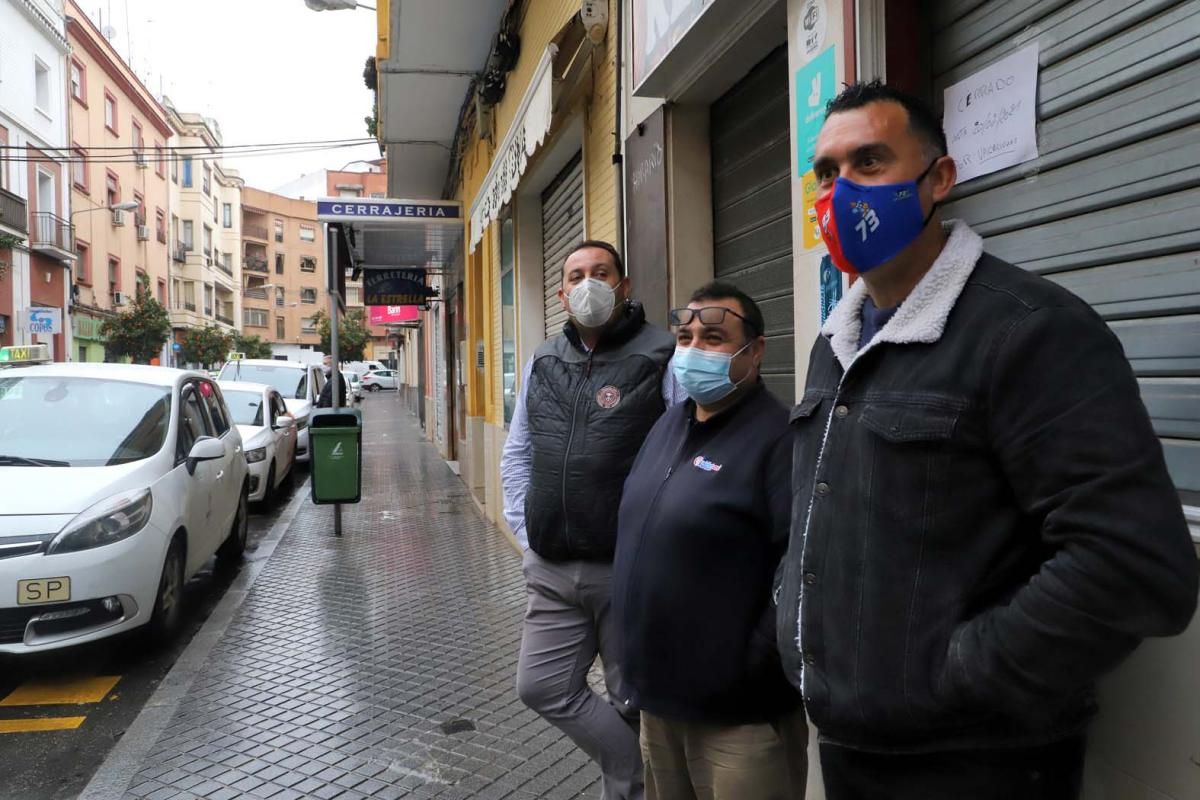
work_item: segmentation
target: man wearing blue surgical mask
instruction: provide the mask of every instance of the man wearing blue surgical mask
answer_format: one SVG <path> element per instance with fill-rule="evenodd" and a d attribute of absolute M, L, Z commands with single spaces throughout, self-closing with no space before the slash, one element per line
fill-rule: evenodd
<path fill-rule="evenodd" d="M 605 241 L 584 241 L 567 253 L 559 297 L 570 317 L 561 334 L 542 343 L 526 366 L 501 461 L 505 517 L 525 552 L 523 565 L 528 597 L 517 675 L 517 693 L 526 704 L 568 735 L 602 769 L 602 800 L 640 800 L 643 794 L 635 712 L 625 704 L 610 610 L 612 565 L 622 484 L 648 430 L 668 406 L 683 399 L 669 366 L 674 343 L 670 333 L 647 323 L 641 305 L 629 299 L 630 283 L 617 250 Z M 603 661 L 608 698 L 601 697 L 588 686 L 587 674 L 598 653 Z"/>
<path fill-rule="evenodd" d="M 849 86 L 831 102 L 815 148 L 818 224 L 836 266 L 860 278 L 833 311 L 812 348 L 803 397 L 790 414 L 795 439 L 793 528 L 778 592 L 778 644 L 784 666 L 819 733 L 822 771 L 828 800 L 1010 800 L 1016 798 L 1075 800 L 1080 791 L 1086 729 L 1095 711 L 1095 683 L 1147 637 L 1173 635 L 1186 628 L 1197 602 L 1197 562 L 1181 505 L 1121 343 L 1093 308 L 1055 283 L 985 253 L 982 238 L 962 220 L 943 220 L 940 209 L 957 181 L 939 118 L 922 101 L 876 82 Z M 1006 222 L 1028 243 L 1039 240 L 1014 218 Z"/>
<path fill-rule="evenodd" d="M 626 482 L 621 502 L 613 584 L 613 614 L 619 627 L 622 672 L 630 703 L 642 712 L 641 740 L 647 800 L 798 800 L 804 796 L 806 727 L 798 693 L 787 683 L 775 647 L 775 614 L 771 599 L 772 579 L 787 542 L 791 513 L 791 455 L 786 408 L 768 392 L 759 376 L 766 346 L 763 315 L 755 302 L 736 287 L 716 281 L 695 291 L 688 306 L 670 312 L 677 333 L 673 372 L 691 400 L 666 411 L 647 436 Z"/>

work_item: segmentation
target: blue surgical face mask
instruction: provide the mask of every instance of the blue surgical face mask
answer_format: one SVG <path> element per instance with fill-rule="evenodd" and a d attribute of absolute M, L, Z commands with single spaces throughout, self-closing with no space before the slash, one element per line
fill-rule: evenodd
<path fill-rule="evenodd" d="M 735 390 L 742 381 L 734 382 L 730 376 L 731 360 L 751 346 L 749 342 L 733 354 L 710 351 L 694 347 L 677 346 L 672 363 L 673 373 L 677 381 L 694 401 L 700 405 L 709 405 L 719 402 Z"/>

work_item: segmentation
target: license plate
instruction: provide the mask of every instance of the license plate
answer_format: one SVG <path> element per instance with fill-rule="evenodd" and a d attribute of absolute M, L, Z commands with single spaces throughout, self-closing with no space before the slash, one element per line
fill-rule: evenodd
<path fill-rule="evenodd" d="M 17 605 L 30 605 L 68 601 L 71 596 L 69 577 L 23 580 L 17 582 Z"/>

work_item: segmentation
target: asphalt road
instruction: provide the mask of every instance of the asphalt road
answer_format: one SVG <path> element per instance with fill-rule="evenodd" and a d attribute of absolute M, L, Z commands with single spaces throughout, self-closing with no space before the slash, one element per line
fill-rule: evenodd
<path fill-rule="evenodd" d="M 169 648 L 155 649 L 137 634 L 25 658 L 0 657 L 0 764 L 4 765 L 0 782 L 0 800 L 66 800 L 77 797 L 228 589 L 241 568 L 223 569 L 213 559 L 187 585 L 185 620 L 181 634 Z M 307 491 L 307 471 L 301 466 L 292 489 L 281 496 L 272 508 L 251 508 L 246 560 L 255 560 L 259 544 L 296 491 Z M 27 728 L 71 725 L 83 721 L 72 729 L 29 732 Z M 5 732 L 6 727 L 20 732 Z"/>

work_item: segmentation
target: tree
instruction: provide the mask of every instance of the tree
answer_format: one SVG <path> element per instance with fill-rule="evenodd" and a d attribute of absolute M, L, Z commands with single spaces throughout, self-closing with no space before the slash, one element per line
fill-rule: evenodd
<path fill-rule="evenodd" d="M 188 330 L 183 337 L 181 354 L 186 362 L 199 364 L 208 369 L 213 364 L 224 362 L 233 345 L 233 337 L 220 328 L 210 325 L 200 328 L 193 328 Z"/>
<path fill-rule="evenodd" d="M 340 317 L 338 330 L 339 342 L 339 356 L 342 361 L 358 361 L 363 359 L 366 347 L 371 340 L 371 335 L 366 323 L 364 311 L 357 309 L 348 312 Z M 318 311 L 313 317 L 321 342 L 322 351 L 331 354 L 331 326 L 328 315 L 323 311 Z"/>
<path fill-rule="evenodd" d="M 147 364 L 160 355 L 163 346 L 171 336 L 171 327 L 168 311 L 142 286 L 129 308 L 104 322 L 101 328 L 101 335 L 107 338 L 106 353 L 115 358 L 130 358 L 134 363 Z"/>
<path fill-rule="evenodd" d="M 271 345 L 256 335 L 249 335 L 235 334 L 233 349 L 244 354 L 245 358 L 249 359 L 253 358 L 268 359 L 272 357 Z"/>

